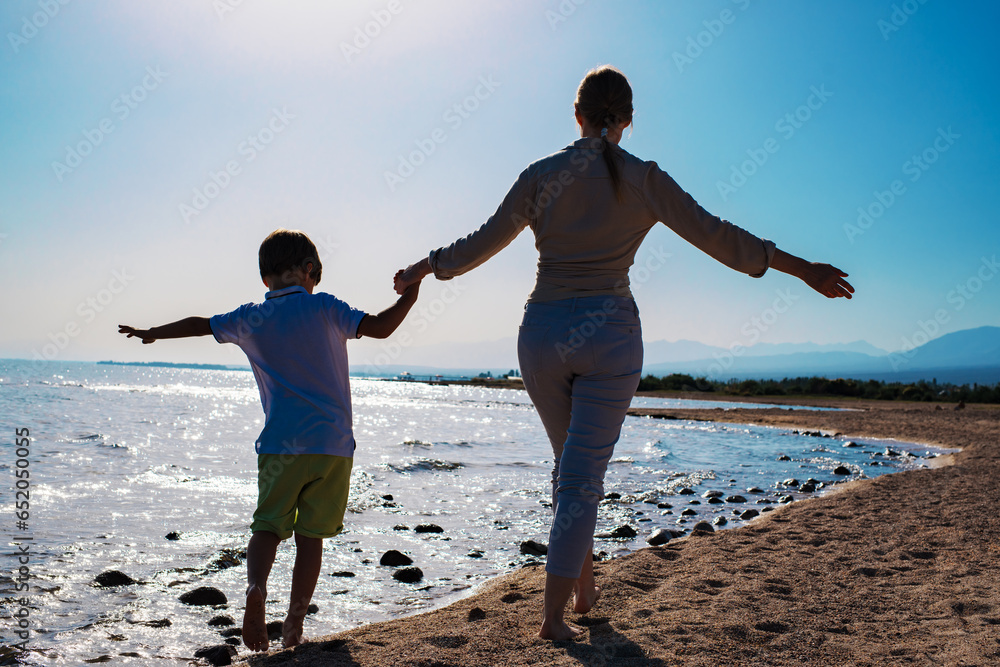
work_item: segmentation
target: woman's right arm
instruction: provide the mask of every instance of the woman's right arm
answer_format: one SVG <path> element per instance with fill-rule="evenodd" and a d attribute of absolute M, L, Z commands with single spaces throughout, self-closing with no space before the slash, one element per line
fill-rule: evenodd
<path fill-rule="evenodd" d="M 531 224 L 535 216 L 535 198 L 536 179 L 529 174 L 530 168 L 522 172 L 496 211 L 479 229 L 447 246 L 433 251 L 426 257 L 412 264 L 395 275 L 394 282 L 396 292 L 402 294 L 408 286 L 432 273 L 439 279 L 445 280 L 465 273 L 479 266 L 512 242 L 523 229 Z"/>

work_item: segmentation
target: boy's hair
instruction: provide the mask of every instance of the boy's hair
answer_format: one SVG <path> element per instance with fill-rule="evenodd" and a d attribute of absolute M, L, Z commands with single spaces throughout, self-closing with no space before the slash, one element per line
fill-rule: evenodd
<path fill-rule="evenodd" d="M 322 267 L 316 247 L 306 234 L 300 231 L 280 228 L 269 234 L 262 243 L 259 250 L 259 266 L 261 277 L 274 276 L 279 276 L 289 271 L 299 268 L 305 270 L 307 264 L 312 263 L 313 267 L 309 275 L 317 284 L 320 282 Z"/>

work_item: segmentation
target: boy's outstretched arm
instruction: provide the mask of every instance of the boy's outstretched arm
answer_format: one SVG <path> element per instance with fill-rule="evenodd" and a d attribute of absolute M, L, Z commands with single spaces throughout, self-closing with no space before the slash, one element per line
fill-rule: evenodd
<path fill-rule="evenodd" d="M 130 338 L 135 337 L 142 339 L 143 344 L 150 344 L 159 339 L 192 337 L 208 335 L 212 334 L 209 318 L 199 317 L 190 317 L 172 323 L 145 330 L 136 329 L 126 325 L 119 325 L 119 332 Z"/>
<path fill-rule="evenodd" d="M 384 310 L 377 315 L 366 314 L 359 324 L 358 329 L 358 337 L 363 336 L 380 339 L 387 338 L 397 329 L 417 299 L 420 284 L 419 280 L 406 288 L 395 304 Z"/>

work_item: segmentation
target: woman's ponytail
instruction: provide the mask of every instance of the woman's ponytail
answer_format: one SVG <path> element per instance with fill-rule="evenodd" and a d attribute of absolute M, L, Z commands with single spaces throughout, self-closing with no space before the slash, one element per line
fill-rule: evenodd
<path fill-rule="evenodd" d="M 619 163 L 620 157 L 615 153 L 616 149 L 607 138 L 609 127 L 628 124 L 632 119 L 632 91 L 625 75 L 609 64 L 588 72 L 578 88 L 575 107 L 592 126 L 601 128 L 602 154 L 610 176 L 617 200 L 623 202 L 621 170 Z"/>

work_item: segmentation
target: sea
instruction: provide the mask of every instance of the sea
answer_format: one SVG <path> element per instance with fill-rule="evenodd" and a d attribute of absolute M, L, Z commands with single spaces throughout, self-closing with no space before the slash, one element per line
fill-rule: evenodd
<path fill-rule="evenodd" d="M 113 365 L 75 362 L 0 360 L 0 665 L 16 659 L 31 665 L 128 664 L 189 664 L 196 649 L 224 642 L 226 616 L 240 624 L 245 580 L 244 552 L 257 493 L 254 442 L 264 422 L 257 388 L 250 371 Z M 356 377 L 352 379 L 356 451 L 345 532 L 325 542 L 323 568 L 304 631 L 316 636 L 444 606 L 473 592 L 479 583 L 544 559 L 521 547 L 529 540 L 545 544 L 550 516 L 551 448 L 525 391 Z M 903 442 L 820 437 L 769 427 L 628 416 L 608 471 L 594 551 L 613 559 L 643 547 L 654 529 L 688 531 L 698 521 L 714 522 L 716 530 L 744 525 L 740 514 L 827 492 L 844 481 L 928 466 L 943 450 Z M 269 582 L 268 620 L 280 620 L 287 604 L 294 547 L 283 543 Z M 405 553 L 422 572 L 421 580 L 407 584 L 392 577 L 398 569 L 378 564 L 390 548 Z M 747 404 L 636 397 L 634 406 L 740 409 Z M 229 602 L 224 607 L 187 606 L 179 596 L 206 585 L 221 590 Z M 116 586 L 97 585 L 108 571 L 121 572 L 136 583 Z M 723 503 L 708 503 L 712 491 L 721 493 Z M 800 490 L 810 478 L 817 490 Z M 441 532 L 417 532 L 430 524 Z M 737 494 L 746 502 L 724 502 Z"/>

